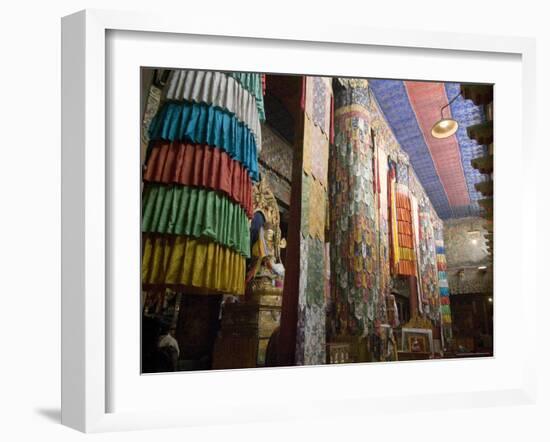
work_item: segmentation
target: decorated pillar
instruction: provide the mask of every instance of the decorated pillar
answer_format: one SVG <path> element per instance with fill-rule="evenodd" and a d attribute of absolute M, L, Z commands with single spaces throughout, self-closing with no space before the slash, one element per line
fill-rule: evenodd
<path fill-rule="evenodd" d="M 330 78 L 316 77 L 303 77 L 301 105 L 302 111 L 297 126 L 297 133 L 303 135 L 296 140 L 292 177 L 291 203 L 285 278 L 278 351 L 278 365 L 326 364 L 325 338 L 326 322 L 326 296 L 328 292 L 327 265 L 328 250 L 325 233 L 326 228 L 327 178 L 329 147 L 332 134 L 332 87 Z"/>
<path fill-rule="evenodd" d="M 260 121 L 264 114 L 261 76 L 256 74 L 211 72 L 188 70 L 171 70 L 167 79 L 157 111 L 148 128 L 148 146 L 143 168 L 142 221 L 143 242 L 142 277 L 143 290 L 161 291 L 169 288 L 180 293 L 199 295 L 245 295 L 245 264 L 250 255 L 249 225 L 253 213 L 252 196 L 253 183 L 259 180 L 258 155 L 261 148 L 261 132 Z M 147 106 L 146 115 L 150 116 L 155 106 Z"/>
<path fill-rule="evenodd" d="M 366 80 L 340 79 L 340 86 L 335 92 L 335 140 L 330 152 L 329 169 L 330 244 L 331 274 L 331 291 L 334 310 L 332 314 L 331 334 L 337 336 L 365 336 L 374 323 L 381 299 L 378 291 L 379 243 L 377 225 L 379 200 L 375 193 L 375 152 L 368 111 L 372 99 Z"/>

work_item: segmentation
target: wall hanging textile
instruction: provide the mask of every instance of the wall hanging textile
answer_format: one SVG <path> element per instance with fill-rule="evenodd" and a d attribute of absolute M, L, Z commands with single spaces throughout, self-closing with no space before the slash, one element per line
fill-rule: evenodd
<path fill-rule="evenodd" d="M 390 250 L 391 266 L 392 274 L 398 274 L 398 265 L 400 258 L 398 219 L 398 211 L 396 199 L 396 166 L 393 161 L 389 161 L 388 166 L 388 209 L 390 224 L 390 242 L 391 246 Z M 408 211 L 404 210 L 401 213 L 401 219 L 404 219 L 407 215 Z"/>
<path fill-rule="evenodd" d="M 401 275 L 416 276 L 416 257 L 414 249 L 413 226 L 412 221 L 411 204 L 408 187 L 400 182 L 400 178 L 408 180 L 408 175 L 399 173 L 403 168 L 398 165 L 397 169 L 398 173 L 396 188 L 397 231 L 398 233 L 399 255 L 399 259 L 397 263 L 397 273 Z"/>
<path fill-rule="evenodd" d="M 388 185 L 387 180 L 388 164 L 387 153 L 380 147 L 385 145 L 385 141 L 379 130 L 373 132 L 375 143 L 375 196 L 377 200 L 377 227 L 378 259 L 377 286 L 379 290 L 379 311 L 376 318 L 386 324 L 388 320 L 388 302 L 385 298 L 391 295 L 390 290 L 390 285 L 391 281 L 389 251 L 388 220 L 388 193 L 387 189 Z M 393 302 L 391 306 L 393 309 Z"/>
<path fill-rule="evenodd" d="M 255 97 L 232 77 L 219 72 L 187 70 L 173 70 L 164 89 L 164 98 L 168 101 L 182 101 L 208 104 L 226 111 L 234 115 L 250 129 L 256 138 L 259 152 L 261 148 L 261 130 L 256 101 Z"/>
<path fill-rule="evenodd" d="M 265 74 L 238 72 L 228 72 L 225 74 L 232 77 L 236 80 L 255 97 L 259 117 L 260 121 L 265 121 L 265 107 L 264 103 L 265 85 Z"/>
<path fill-rule="evenodd" d="M 419 225 L 420 229 L 419 254 L 419 275 L 423 297 L 424 309 L 425 313 L 434 321 L 438 319 L 440 307 L 439 294 L 439 277 L 437 267 L 436 247 L 433 223 L 434 215 L 432 215 L 427 198 L 422 198 L 419 203 Z"/>
<path fill-rule="evenodd" d="M 325 325 L 326 291 L 325 264 L 325 240 L 327 196 L 326 192 L 329 142 L 330 105 L 332 94 L 331 79 L 318 77 L 304 77 L 302 84 L 302 95 L 301 102 L 304 113 L 304 122 L 302 150 L 302 186 L 300 252 L 300 271 L 298 305 L 298 317 L 295 360 L 297 364 L 324 364 L 326 360 L 325 341 L 326 329 Z"/>
<path fill-rule="evenodd" d="M 300 310 L 300 315 L 304 317 L 304 323 L 303 334 L 304 338 L 303 345 L 303 365 L 321 365 L 326 363 L 326 308 L 324 304 L 320 305 L 313 304 L 307 305 Z"/>
<path fill-rule="evenodd" d="M 326 190 L 327 184 L 327 174 L 329 150 L 329 140 L 326 134 L 317 126 L 313 122 L 306 113 L 304 120 L 303 164 L 303 169 L 305 173 L 314 177 Z"/>
<path fill-rule="evenodd" d="M 250 241 L 248 220 L 243 209 L 222 195 L 214 191 L 184 186 L 167 186 L 156 184 L 149 184 L 144 188 L 142 203 L 142 232 L 193 236 L 197 238 L 208 238 L 215 242 L 228 247 L 247 257 L 250 257 Z"/>
<path fill-rule="evenodd" d="M 325 225 L 326 203 L 326 192 L 319 181 L 304 176 L 303 179 L 309 181 L 307 188 L 309 189 L 309 200 L 307 204 L 308 212 L 304 213 L 302 216 L 309 217 L 307 230 L 302 231 L 304 236 L 307 235 L 316 238 L 321 242 L 324 242 L 325 238 Z"/>
<path fill-rule="evenodd" d="M 169 142 L 162 140 L 156 140 L 153 145 L 144 171 L 143 180 L 168 184 L 177 184 L 208 188 L 222 192 L 244 209 L 248 217 L 252 218 L 252 181 L 247 171 L 239 162 L 234 160 L 225 152 L 217 148 L 205 145 L 197 145 L 178 142 Z"/>
<path fill-rule="evenodd" d="M 450 294 L 446 268 L 446 261 L 443 230 L 443 223 L 440 221 L 434 225 L 434 233 L 436 250 L 436 254 L 438 273 L 438 281 L 440 301 L 441 322 L 444 329 L 444 333 L 447 338 L 451 337 L 452 332 L 451 328 L 452 320 L 450 308 Z"/>
<path fill-rule="evenodd" d="M 206 289 L 208 294 L 221 293 L 243 295 L 245 290 L 245 257 L 237 252 L 208 240 L 191 238 L 186 236 L 163 236 L 144 234 L 142 261 L 142 280 L 145 289 L 159 285 L 193 293 L 198 293 L 197 289 Z"/>
<path fill-rule="evenodd" d="M 231 157 L 246 167 L 252 179 L 258 181 L 258 168 L 257 147 L 255 138 L 251 131 L 233 115 L 207 104 L 167 102 L 161 108 L 151 123 L 149 131 L 150 140 L 186 141 L 196 144 L 206 144 L 220 148 L 227 152 Z"/>
<path fill-rule="evenodd" d="M 319 247 L 323 247 L 323 243 L 316 239 L 308 237 L 300 237 L 300 272 L 299 283 L 298 316 L 296 339 L 295 365 L 317 365 L 326 363 L 326 305 L 323 299 L 318 299 L 319 290 L 323 290 L 323 269 L 319 269 L 320 263 L 313 258 L 319 258 Z M 313 279 L 321 277 L 321 281 Z M 322 259 L 320 265 L 325 265 Z"/>
<path fill-rule="evenodd" d="M 325 279 L 324 274 L 325 270 L 324 259 L 324 242 L 321 241 L 315 238 L 308 238 L 304 240 L 308 242 L 307 253 L 308 258 L 307 275 L 307 281 L 305 289 L 306 297 L 306 301 L 308 305 L 316 305 L 320 306 L 324 304 L 324 290 Z"/>
<path fill-rule="evenodd" d="M 425 294 L 423 292 L 423 287 L 421 282 L 420 265 L 420 256 L 419 249 L 420 237 L 419 212 L 418 201 L 413 192 L 409 192 L 409 197 L 411 205 L 411 221 L 413 245 L 412 249 L 414 253 L 413 259 L 415 264 L 416 274 L 417 294 L 419 310 L 421 313 L 425 313 L 425 304 L 428 300 L 425 298 Z"/>
<path fill-rule="evenodd" d="M 325 77 L 306 77 L 306 84 L 305 111 L 313 122 L 325 135 L 329 140 L 330 138 L 331 96 L 332 98 L 331 78 Z"/>

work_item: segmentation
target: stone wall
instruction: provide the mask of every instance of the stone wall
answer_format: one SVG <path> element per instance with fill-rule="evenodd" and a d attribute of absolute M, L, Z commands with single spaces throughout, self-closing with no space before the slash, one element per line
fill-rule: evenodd
<path fill-rule="evenodd" d="M 486 248 L 484 235 L 487 231 L 484 226 L 486 221 L 481 218 L 471 217 L 465 218 L 451 219 L 444 221 L 444 235 L 446 251 L 447 264 L 449 268 L 468 266 L 480 266 L 489 264 L 488 253 Z"/>
<path fill-rule="evenodd" d="M 487 250 L 484 236 L 487 231 L 485 227 L 485 219 L 473 217 L 445 220 L 444 227 L 445 248 L 447 260 L 449 285 L 451 294 L 492 293 L 493 283 L 492 267 Z"/>

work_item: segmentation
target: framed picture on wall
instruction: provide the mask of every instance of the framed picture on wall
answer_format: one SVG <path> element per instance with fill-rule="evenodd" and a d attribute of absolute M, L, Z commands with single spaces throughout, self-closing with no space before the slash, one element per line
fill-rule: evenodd
<path fill-rule="evenodd" d="M 433 345 L 432 330 L 413 328 L 402 328 L 401 335 L 402 351 L 418 353 L 433 353 L 434 351 Z"/>
<path fill-rule="evenodd" d="M 433 409 L 518 398 L 502 387 L 524 380 L 524 361 L 517 359 L 517 348 L 534 346 L 530 321 L 520 337 L 514 331 L 520 315 L 533 305 L 533 278 L 505 279 L 513 264 L 503 259 L 494 269 L 495 286 L 502 292 L 522 293 L 521 297 L 498 296 L 498 358 L 485 357 L 474 364 L 453 358 L 423 365 L 396 363 L 398 330 L 404 352 L 434 353 L 434 339 L 449 343 L 452 312 L 442 230 L 444 214 L 469 213 L 474 205 L 483 205 L 493 220 L 493 201 L 478 203 L 472 196 L 477 183 L 461 172 L 458 186 L 448 175 L 447 185 L 430 188 L 451 161 L 459 171 L 472 169 L 459 146 L 467 127 L 456 120 L 473 115 L 460 107 L 466 100 L 463 84 L 484 86 L 480 99 L 500 104 L 493 131 L 499 140 L 498 168 L 502 176 L 517 176 L 517 158 L 532 155 L 534 44 L 530 39 L 356 29 L 336 25 L 318 30 L 313 22 L 297 28 L 264 22 L 253 28 L 237 21 L 221 25 L 183 24 L 178 16 L 86 10 L 62 19 L 63 188 L 62 205 L 62 423 L 85 432 L 259 421 L 276 417 L 343 416 L 351 410 L 369 415 L 380 396 L 411 409 L 428 394 L 415 385 L 435 386 Z M 525 244 L 533 238 L 533 227 L 519 233 L 506 207 L 496 205 L 494 211 L 499 220 L 499 248 L 527 260 Z M 419 164 L 430 172 L 425 176 L 413 165 L 415 152 L 400 148 L 409 138 L 395 128 L 404 115 L 415 123 L 415 139 L 425 142 Z M 507 179 L 494 182 L 495 193 L 514 201 L 535 192 Z M 479 320 L 485 336 L 493 332 L 492 303 Z M 318 388 L 330 378 L 338 379 L 339 389 Z M 420 315 L 433 329 L 413 327 Z M 521 384 L 521 393 L 527 395 L 531 384 Z M 402 97 L 406 106 L 395 106 L 395 97 Z M 452 159 L 436 147 L 452 149 Z M 399 292 L 399 303 L 387 294 Z M 326 357 L 331 343 L 336 355 Z M 492 152 L 489 160 L 492 193 Z M 225 93 L 209 93 L 222 86 Z M 526 215 L 525 227 L 535 219 Z M 492 249 L 492 233 L 485 238 Z"/>

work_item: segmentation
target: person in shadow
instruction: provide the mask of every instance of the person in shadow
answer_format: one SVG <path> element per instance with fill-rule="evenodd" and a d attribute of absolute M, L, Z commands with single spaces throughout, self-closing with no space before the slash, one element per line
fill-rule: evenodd
<path fill-rule="evenodd" d="M 142 373 L 155 373 L 175 371 L 174 360 L 167 347 L 159 348 L 159 340 L 162 330 L 162 322 L 158 319 L 145 316 L 142 316 L 142 346 L 141 350 L 142 364 Z"/>

